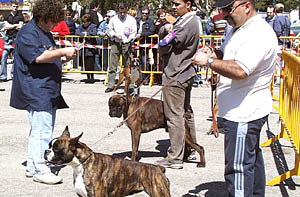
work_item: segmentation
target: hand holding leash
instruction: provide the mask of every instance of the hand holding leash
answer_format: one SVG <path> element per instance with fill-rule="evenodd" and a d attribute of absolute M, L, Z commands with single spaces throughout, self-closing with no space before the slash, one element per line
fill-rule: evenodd
<path fill-rule="evenodd" d="M 211 58 L 217 58 L 215 53 L 213 49 L 213 48 L 205 46 L 205 47 L 199 50 L 195 54 L 192 58 L 192 62 L 194 65 L 207 66 L 208 64 L 208 59 Z"/>

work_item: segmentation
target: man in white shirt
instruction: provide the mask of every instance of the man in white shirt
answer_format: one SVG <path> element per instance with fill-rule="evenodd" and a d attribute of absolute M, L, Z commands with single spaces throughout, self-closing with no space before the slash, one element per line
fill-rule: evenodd
<path fill-rule="evenodd" d="M 120 2 L 118 6 L 118 14 L 111 18 L 108 25 L 108 34 L 111 39 L 111 59 L 109 67 L 108 80 L 107 88 L 104 93 L 112 92 L 114 88 L 115 82 L 115 77 L 120 58 L 120 55 L 122 55 L 122 62 L 124 67 L 128 66 L 130 62 L 131 44 L 134 40 L 136 38 L 137 28 L 136 20 L 131 16 L 127 14 L 127 6 L 124 2 Z M 130 88 L 129 92 L 132 92 L 133 84 L 131 84 L 129 88 Z"/>
<path fill-rule="evenodd" d="M 228 34 L 219 51 L 213 51 L 209 48 L 205 48 L 193 56 L 193 62 L 198 65 L 207 66 L 221 75 L 217 88 L 217 96 L 219 108 L 218 120 L 218 124 L 223 130 L 225 134 L 225 179 L 229 196 L 265 196 L 265 171 L 263 158 L 259 143 L 261 129 L 272 109 L 272 97 L 269 89 L 274 71 L 274 63 L 276 58 L 277 44 L 277 38 L 272 28 L 266 21 L 256 14 L 255 7 L 255 0 L 216 0 L 216 7 L 221 8 L 225 19 L 233 28 Z"/>

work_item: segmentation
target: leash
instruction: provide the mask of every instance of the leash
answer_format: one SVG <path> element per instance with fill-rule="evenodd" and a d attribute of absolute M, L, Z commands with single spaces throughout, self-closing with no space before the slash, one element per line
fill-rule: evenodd
<path fill-rule="evenodd" d="M 214 135 L 217 139 L 219 136 L 219 130 L 217 125 L 216 116 L 214 112 L 214 108 L 215 102 L 214 104 L 214 99 L 216 95 L 214 97 L 214 93 L 213 86 L 217 84 L 217 78 L 215 83 L 214 81 L 214 76 L 213 76 L 214 74 L 212 70 L 211 83 L 211 107 L 213 126 Z"/>
<path fill-rule="evenodd" d="M 98 143 L 99 142 L 105 140 L 105 139 L 110 137 L 112 135 L 117 131 L 117 127 L 116 127 L 111 131 L 110 131 L 103 137 L 98 140 L 93 144 L 90 146 L 92 147 Z"/>
<path fill-rule="evenodd" d="M 216 79 L 215 83 L 214 80 L 214 74 L 215 74 L 212 69 L 211 70 L 211 79 L 210 83 L 211 89 L 211 106 L 212 120 L 214 136 L 217 138 L 219 137 L 219 130 L 217 125 L 216 116 L 214 112 L 214 97 L 215 99 L 214 93 L 213 86 L 217 85 L 218 81 L 218 79 Z M 212 47 L 208 47 L 210 50 L 210 54 L 212 54 L 214 50 Z M 206 80 L 208 80 L 208 73 L 209 69 L 207 69 L 206 72 Z"/>

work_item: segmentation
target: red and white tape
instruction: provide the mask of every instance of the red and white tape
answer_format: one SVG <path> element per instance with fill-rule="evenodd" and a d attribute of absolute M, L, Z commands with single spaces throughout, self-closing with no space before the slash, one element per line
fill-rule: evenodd
<path fill-rule="evenodd" d="M 61 45 L 69 47 L 75 47 L 79 45 L 81 43 L 77 42 L 73 42 L 66 40 L 55 40 L 56 45 Z M 136 44 L 138 45 L 134 45 L 131 47 L 135 49 L 144 48 L 158 48 L 158 44 Z M 88 44 L 84 44 L 85 49 L 86 48 L 103 49 L 111 49 L 111 47 L 109 46 L 96 45 Z M 9 49 L 14 48 L 14 45 L 8 45 L 3 48 L 5 49 Z"/>

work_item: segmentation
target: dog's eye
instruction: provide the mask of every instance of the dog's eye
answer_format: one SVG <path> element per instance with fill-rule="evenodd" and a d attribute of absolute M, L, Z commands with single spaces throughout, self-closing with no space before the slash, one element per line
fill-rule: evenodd
<path fill-rule="evenodd" d="M 58 152 L 62 151 L 62 148 L 57 147 L 53 147 L 53 151 L 58 153 Z"/>

